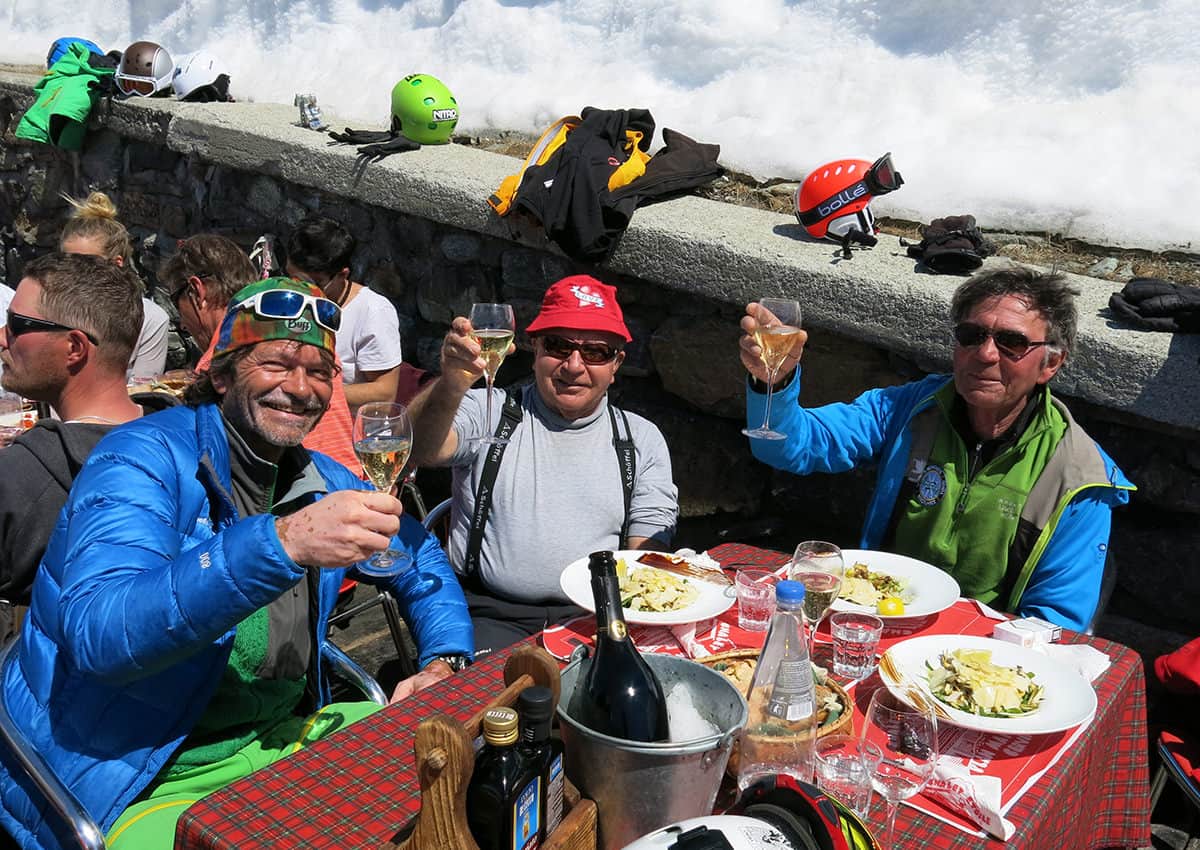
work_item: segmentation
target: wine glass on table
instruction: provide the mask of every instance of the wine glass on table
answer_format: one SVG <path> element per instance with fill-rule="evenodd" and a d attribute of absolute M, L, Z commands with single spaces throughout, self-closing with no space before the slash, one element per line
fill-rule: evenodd
<path fill-rule="evenodd" d="M 743 429 L 742 433 L 753 438 L 776 440 L 786 439 L 786 435 L 769 428 L 773 389 L 780 367 L 795 348 L 801 328 L 801 308 L 797 300 L 770 298 L 763 298 L 758 301 L 756 319 L 759 328 L 754 332 L 755 341 L 760 349 L 760 355 L 768 376 L 768 386 L 763 424 L 756 429 Z"/>
<path fill-rule="evenodd" d="M 861 736 L 881 747 L 883 757 L 871 775 L 872 786 L 888 804 L 885 847 L 894 847 L 895 821 L 899 802 L 911 797 L 923 789 L 932 775 L 938 758 L 938 736 L 936 719 L 932 705 L 920 694 L 914 693 L 912 706 L 902 700 L 885 687 L 880 687 L 872 694 Z"/>
<path fill-rule="evenodd" d="M 803 610 L 810 627 L 810 659 L 815 651 L 815 634 L 820 622 L 840 592 L 844 574 L 844 561 L 842 551 L 834 544 L 823 541 L 804 541 L 797 546 L 790 564 L 788 574 L 790 579 L 801 582 L 805 587 Z"/>
<path fill-rule="evenodd" d="M 357 411 L 353 425 L 353 447 L 366 475 L 376 490 L 390 493 L 403 471 L 411 452 L 412 438 L 412 426 L 405 405 L 379 402 L 364 404 Z M 376 576 L 393 575 L 411 566 L 411 556 L 407 553 L 389 546 L 359 565 L 360 571 Z"/>
<path fill-rule="evenodd" d="M 481 347 L 481 357 L 485 362 L 485 374 L 487 387 L 486 426 L 485 434 L 477 439 L 481 444 L 488 445 L 508 443 L 507 439 L 496 437 L 493 432 L 493 387 L 496 374 L 507 355 L 515 334 L 515 321 L 511 304 L 477 303 L 472 306 L 470 317 L 473 338 Z"/>

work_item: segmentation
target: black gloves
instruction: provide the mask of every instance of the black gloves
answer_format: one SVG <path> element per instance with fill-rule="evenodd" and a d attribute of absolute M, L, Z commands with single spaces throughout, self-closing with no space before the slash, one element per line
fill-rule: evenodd
<path fill-rule="evenodd" d="M 1109 307 L 1117 317 L 1126 320 L 1138 328 L 1169 332 L 1200 333 L 1200 289 L 1181 285 L 1159 278 L 1138 277 L 1130 280 L 1121 291 L 1112 295 L 1109 301 Z"/>
<path fill-rule="evenodd" d="M 383 131 L 356 130 L 346 127 L 342 133 L 331 131 L 327 134 L 337 143 L 358 145 L 358 155 L 368 161 L 378 161 L 393 153 L 397 153 L 417 150 L 422 146 L 397 132 Z"/>
<path fill-rule="evenodd" d="M 917 259 L 934 273 L 943 274 L 967 274 L 981 267 L 984 258 L 994 253 L 994 246 L 983 237 L 973 215 L 959 215 L 936 219 L 921 228 L 922 241 L 916 245 L 910 245 L 902 239 L 902 244 L 908 246 L 908 256 Z"/>

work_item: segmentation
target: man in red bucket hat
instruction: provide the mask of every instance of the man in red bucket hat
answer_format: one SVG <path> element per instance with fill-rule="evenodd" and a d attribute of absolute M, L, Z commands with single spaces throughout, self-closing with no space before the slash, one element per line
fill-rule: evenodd
<path fill-rule="evenodd" d="M 666 548 L 673 534 L 679 509 L 666 443 L 659 429 L 646 419 L 608 404 L 607 391 L 625 357 L 624 345 L 632 340 L 613 287 L 587 275 L 573 275 L 556 282 L 546 292 L 540 312 L 528 328 L 535 356 L 532 380 L 496 392 L 497 424 L 492 431 L 508 443 L 486 445 L 486 389 L 469 389 L 484 375 L 485 363 L 468 318 L 456 317 L 443 343 L 441 377 L 412 403 L 415 460 L 419 465 L 453 467 L 453 497 L 448 549 L 466 595 L 475 627 L 476 655 L 505 646 L 583 612 L 563 592 L 558 581 L 565 566 L 597 549 Z"/>

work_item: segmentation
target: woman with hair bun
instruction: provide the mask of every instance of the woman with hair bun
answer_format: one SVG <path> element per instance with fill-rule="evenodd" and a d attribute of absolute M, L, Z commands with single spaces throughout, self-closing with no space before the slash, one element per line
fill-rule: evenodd
<path fill-rule="evenodd" d="M 60 250 L 65 253 L 94 255 L 109 259 L 121 267 L 131 267 L 132 242 L 127 230 L 117 219 L 117 207 L 104 192 L 92 192 L 83 202 L 63 195 L 75 210 L 60 234 Z M 144 320 L 128 369 L 129 376 L 158 376 L 165 370 L 170 318 L 164 310 L 148 298 L 143 297 Z"/>

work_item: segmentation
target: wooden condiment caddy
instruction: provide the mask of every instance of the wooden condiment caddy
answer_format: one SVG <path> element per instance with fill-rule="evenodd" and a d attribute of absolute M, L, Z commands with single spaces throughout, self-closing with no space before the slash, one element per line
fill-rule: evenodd
<path fill-rule="evenodd" d="M 473 768 L 475 755 L 472 742 L 480 733 L 484 711 L 496 707 L 513 707 L 521 691 L 535 684 L 551 688 L 557 702 L 561 691 L 558 662 L 541 648 L 526 644 L 513 651 L 504 668 L 505 690 L 464 724 L 441 714 L 420 722 L 415 737 L 414 749 L 421 791 L 421 807 L 410 835 L 400 843 L 388 842 L 382 850 L 479 850 L 469 831 L 466 814 L 466 792 Z M 539 850 L 597 850 L 596 806 L 591 800 L 583 799 L 576 788 L 567 780 L 564 797 L 568 809 L 561 823 Z"/>

